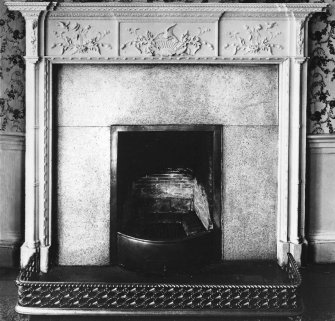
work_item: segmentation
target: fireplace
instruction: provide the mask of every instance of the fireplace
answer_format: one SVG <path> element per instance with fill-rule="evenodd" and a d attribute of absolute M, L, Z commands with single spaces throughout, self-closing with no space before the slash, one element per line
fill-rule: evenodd
<path fill-rule="evenodd" d="M 221 259 L 221 183 L 221 149 L 222 131 L 220 126 L 210 125 L 175 125 L 145 126 L 134 125 L 130 126 L 112 126 L 111 173 L 111 199 L 116 201 L 111 204 L 111 213 L 115 213 L 116 217 L 111 218 L 111 226 L 116 227 L 111 232 L 111 259 L 126 267 L 159 272 L 180 269 L 194 269 L 200 264 L 207 264 Z"/>
<path fill-rule="evenodd" d="M 125 217 L 123 207 L 129 203 L 129 186 L 147 175 L 155 175 L 180 168 L 191 170 L 190 174 L 204 189 L 216 236 L 214 243 L 220 260 L 276 260 L 276 217 L 278 210 L 278 179 L 279 145 L 278 82 L 279 70 L 276 65 L 246 66 L 213 64 L 181 65 L 171 64 L 86 65 L 70 64 L 53 66 L 53 126 L 54 130 L 53 177 L 53 231 L 57 265 L 102 265 L 115 264 L 117 249 L 115 235 L 121 231 L 119 219 Z M 117 185 L 110 181 L 110 177 L 116 177 Z M 100 88 L 98 97 L 94 88 Z"/>
<path fill-rule="evenodd" d="M 306 60 L 308 16 L 328 6 L 320 3 L 305 4 L 165 3 L 91 3 L 7 2 L 8 8 L 22 12 L 26 20 L 26 96 L 27 120 L 26 124 L 25 241 L 21 249 L 21 271 L 18 281 L 19 293 L 18 312 L 32 314 L 159 315 L 173 313 L 185 315 L 211 315 L 298 316 L 302 308 L 297 294 L 301 280 L 296 262 L 301 263 L 303 250 L 307 245 L 304 232 L 306 107 L 307 68 Z M 258 267 L 265 259 L 277 263 L 270 268 L 275 278 L 258 277 Z M 243 281 L 230 273 L 226 265 L 232 261 L 233 271 L 245 268 Z"/>

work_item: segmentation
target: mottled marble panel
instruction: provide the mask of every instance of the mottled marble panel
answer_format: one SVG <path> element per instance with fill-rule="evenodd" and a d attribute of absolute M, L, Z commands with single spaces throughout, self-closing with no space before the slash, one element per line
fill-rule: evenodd
<path fill-rule="evenodd" d="M 223 161 L 223 250 L 225 259 L 271 259 L 276 257 L 277 156 L 278 128 L 278 71 L 276 66 L 186 65 L 127 65 L 89 66 L 63 65 L 56 72 L 57 95 L 56 104 L 59 135 L 58 176 L 58 195 L 59 263 L 64 264 L 107 264 L 109 260 L 109 230 L 110 214 L 109 210 L 110 168 L 109 158 L 110 144 L 110 124 L 224 124 Z"/>
<path fill-rule="evenodd" d="M 110 129 L 106 128 L 58 128 L 57 177 L 55 186 L 57 197 L 57 223 L 58 263 L 65 265 L 103 265 L 109 263 L 110 221 Z"/>
<path fill-rule="evenodd" d="M 223 232 L 223 245 L 224 259 L 231 260 L 264 259 L 276 259 L 276 251 L 277 173 L 278 149 L 278 127 L 274 126 L 225 126 L 223 133 L 223 214 L 222 218 Z"/>
<path fill-rule="evenodd" d="M 278 104 L 278 67 L 273 65 L 251 66 L 225 65 L 64 65 L 59 67 L 56 75 L 58 91 L 57 102 L 59 106 L 59 126 L 109 126 L 113 124 L 194 124 L 198 123 L 232 125 L 274 125 L 278 124 L 277 108 Z"/>

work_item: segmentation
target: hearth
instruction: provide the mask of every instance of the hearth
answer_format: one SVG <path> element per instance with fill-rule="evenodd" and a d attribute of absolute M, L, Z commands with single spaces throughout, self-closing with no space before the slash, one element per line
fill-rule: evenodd
<path fill-rule="evenodd" d="M 307 21 L 311 14 L 322 11 L 328 5 L 321 3 L 262 3 L 244 4 L 228 3 L 98 2 L 92 3 L 18 2 L 7 2 L 9 9 L 21 11 L 26 20 L 26 112 L 25 239 L 21 249 L 21 271 L 17 282 L 19 290 L 17 312 L 28 314 L 160 315 L 247 316 L 270 316 L 299 317 L 302 312 L 299 290 L 301 280 L 297 264 L 301 263 L 302 251 L 307 245 L 304 232 L 307 63 Z M 236 276 L 235 271 L 241 271 L 242 277 Z"/>
<path fill-rule="evenodd" d="M 221 226 L 220 222 L 221 202 L 221 155 L 222 127 L 213 125 L 174 125 L 142 126 L 134 125 L 132 126 L 112 126 L 111 172 L 112 178 L 111 213 L 117 213 L 111 220 L 112 231 L 111 238 L 111 259 L 128 268 L 164 273 L 176 270 L 194 269 L 201 265 L 221 260 Z"/>

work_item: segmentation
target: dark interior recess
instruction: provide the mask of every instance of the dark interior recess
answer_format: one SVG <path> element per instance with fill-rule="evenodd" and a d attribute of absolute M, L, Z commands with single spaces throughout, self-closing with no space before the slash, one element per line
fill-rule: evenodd
<path fill-rule="evenodd" d="M 156 173 L 163 172 L 168 168 L 175 169 L 179 168 L 192 170 L 201 185 L 206 189 L 210 211 L 212 213 L 212 148 L 213 140 L 211 132 L 183 131 L 160 132 L 149 131 L 147 132 L 123 132 L 119 133 L 118 146 L 118 179 L 117 191 L 118 205 L 118 225 L 122 230 L 134 222 L 132 217 L 129 222 L 124 223 L 124 219 L 125 215 L 123 207 L 129 194 L 132 183 L 141 177 Z M 179 224 L 174 224 L 177 230 Z"/>
<path fill-rule="evenodd" d="M 111 199 L 111 255 L 112 261 L 129 268 L 152 270 L 183 269 L 188 266 L 220 259 L 221 244 L 220 232 L 221 158 L 221 127 L 209 125 L 187 126 L 171 125 L 167 126 L 112 126 L 111 153 L 112 192 Z"/>

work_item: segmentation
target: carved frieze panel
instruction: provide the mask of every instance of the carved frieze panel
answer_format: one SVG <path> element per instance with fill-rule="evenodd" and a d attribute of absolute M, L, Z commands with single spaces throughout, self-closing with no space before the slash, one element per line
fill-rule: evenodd
<path fill-rule="evenodd" d="M 114 21 L 102 21 L 98 23 L 92 21 L 71 19 L 65 19 L 67 18 L 59 20 L 50 20 L 48 25 L 47 42 L 47 55 L 56 56 L 73 57 L 84 56 L 99 57 L 114 56 L 117 54 L 116 31 L 116 26 Z"/>
<path fill-rule="evenodd" d="M 220 45 L 220 54 L 223 56 L 260 56 L 265 57 L 284 56 L 288 55 L 289 44 L 288 29 L 288 25 L 285 21 L 266 19 L 260 19 L 256 20 L 252 19 L 245 19 L 244 21 L 240 21 L 233 19 L 226 19 L 221 21 L 220 26 L 220 32 L 221 36 Z"/>
<path fill-rule="evenodd" d="M 176 57 L 187 56 L 216 56 L 216 44 L 215 25 L 203 23 L 158 23 L 154 24 L 142 23 L 132 24 L 134 23 L 121 23 L 120 28 L 120 55 L 123 56 Z"/>

